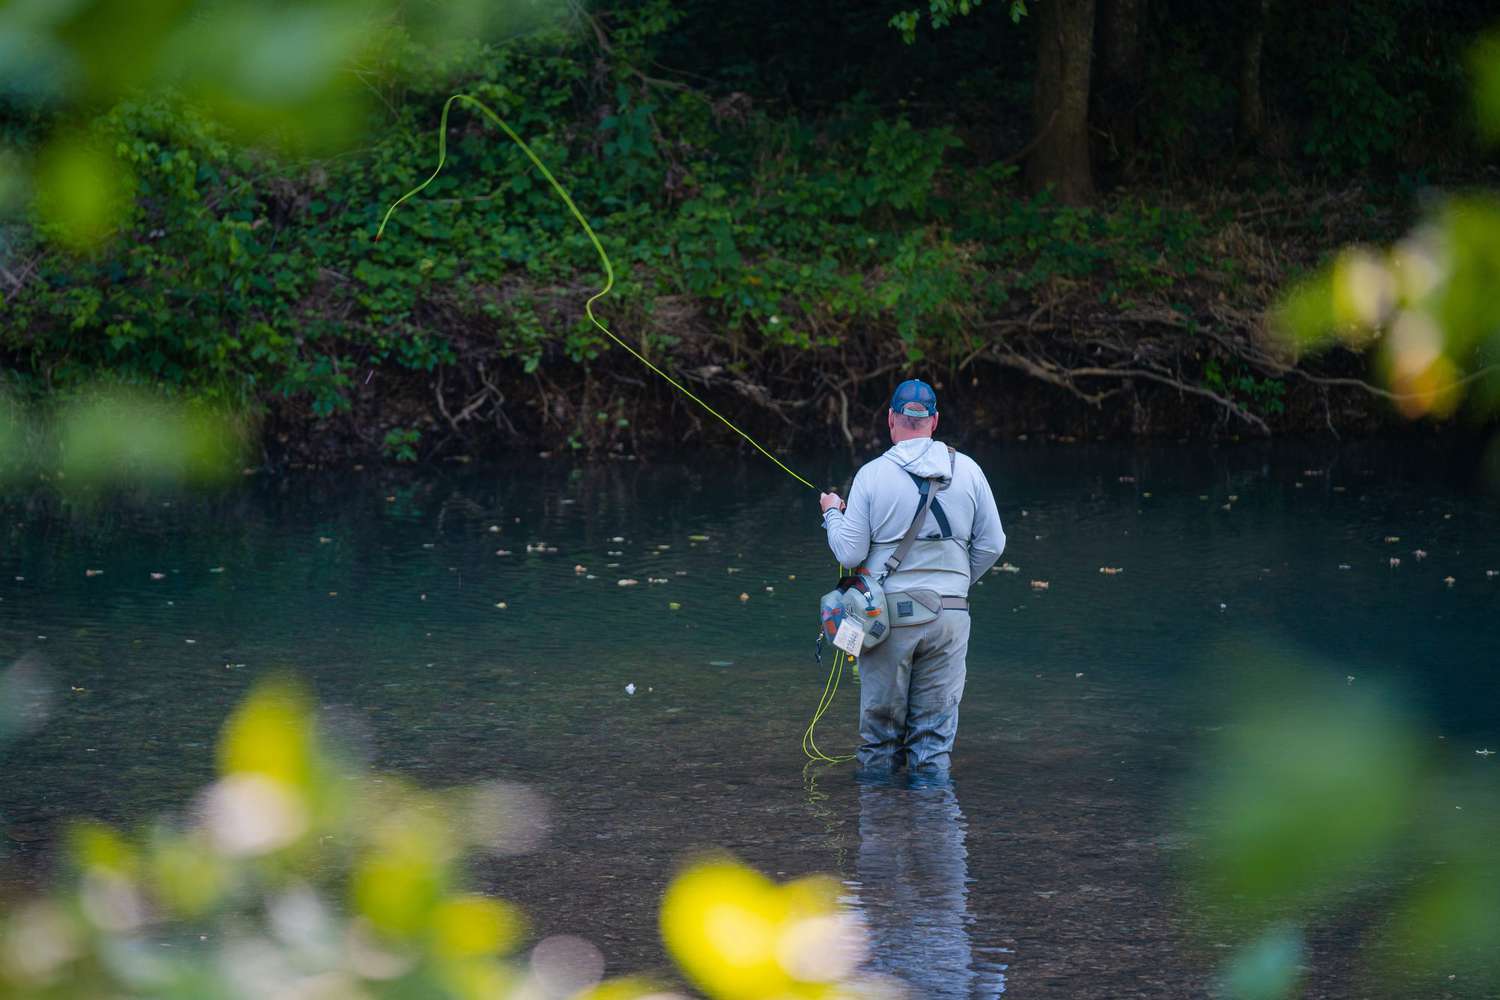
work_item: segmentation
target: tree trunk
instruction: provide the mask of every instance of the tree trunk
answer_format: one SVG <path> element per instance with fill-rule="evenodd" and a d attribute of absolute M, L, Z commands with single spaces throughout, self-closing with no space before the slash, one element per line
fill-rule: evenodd
<path fill-rule="evenodd" d="M 1034 193 L 1051 186 L 1057 200 L 1066 204 L 1081 204 L 1093 199 L 1094 189 L 1090 160 L 1088 118 L 1091 52 L 1094 26 L 1095 0 L 1037 0 L 1038 60 L 1034 99 L 1034 110 L 1037 138 L 1026 165 L 1027 182 Z"/>
<path fill-rule="evenodd" d="M 1118 169 L 1126 169 L 1134 154 L 1138 137 L 1137 117 L 1141 99 L 1142 65 L 1141 27 L 1147 0 L 1097 0 L 1098 62 L 1092 96 L 1094 122 L 1099 133 L 1098 161 Z"/>
<path fill-rule="evenodd" d="M 1247 0 L 1248 21 L 1242 41 L 1239 71 L 1238 113 L 1236 137 L 1241 148 L 1258 148 L 1264 131 L 1264 108 L 1261 84 L 1261 64 L 1265 33 L 1265 24 L 1270 0 Z"/>

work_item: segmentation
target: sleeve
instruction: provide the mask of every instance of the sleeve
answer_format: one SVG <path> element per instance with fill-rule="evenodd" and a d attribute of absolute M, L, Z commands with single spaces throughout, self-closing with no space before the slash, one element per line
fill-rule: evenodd
<path fill-rule="evenodd" d="M 850 569 L 860 566 L 868 556 L 871 546 L 871 500 L 866 471 L 862 468 L 852 483 L 844 512 L 832 508 L 825 514 L 823 523 L 831 550 L 841 566 Z"/>
<path fill-rule="evenodd" d="M 982 471 L 977 464 L 971 462 L 973 481 L 975 512 L 969 551 L 971 584 L 983 576 L 997 561 L 1005 548 L 1006 538 L 992 491 Z"/>

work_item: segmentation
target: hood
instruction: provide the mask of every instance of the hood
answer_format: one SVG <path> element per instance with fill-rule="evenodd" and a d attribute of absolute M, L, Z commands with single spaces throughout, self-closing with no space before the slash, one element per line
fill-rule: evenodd
<path fill-rule="evenodd" d="M 947 446 L 941 442 L 930 438 L 913 438 L 895 444 L 882 456 L 893 462 L 904 471 L 925 479 L 939 479 L 941 487 L 946 488 L 951 480 L 951 465 Z"/>

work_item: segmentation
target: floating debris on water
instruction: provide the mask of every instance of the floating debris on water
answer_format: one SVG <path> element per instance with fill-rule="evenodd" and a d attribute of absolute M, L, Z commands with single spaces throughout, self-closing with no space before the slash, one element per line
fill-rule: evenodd
<path fill-rule="evenodd" d="M 1428 554 L 1427 550 L 1417 549 L 1412 553 L 1417 560 L 1422 560 L 1426 558 Z"/>
<path fill-rule="evenodd" d="M 1117 575 L 1123 572 L 1123 568 L 1119 567 L 1102 566 L 1098 568 L 1100 574 L 1112 576 Z"/>
<path fill-rule="evenodd" d="M 704 542 L 710 540 L 710 536 L 703 534 L 693 534 L 688 536 L 690 541 L 695 542 Z"/>
<path fill-rule="evenodd" d="M 1337 566 L 1339 570 L 1351 570 L 1351 565 L 1346 563 L 1341 563 Z"/>
<path fill-rule="evenodd" d="M 625 540 L 623 536 L 614 536 L 609 540 L 615 543 L 623 543 Z"/>
<path fill-rule="evenodd" d="M 435 548 L 435 543 L 422 543 L 422 548 L 426 550 L 430 550 Z"/>
<path fill-rule="evenodd" d="M 674 572 L 674 575 L 680 577 L 688 575 L 688 571 L 684 570 L 678 570 Z"/>
<path fill-rule="evenodd" d="M 165 573 L 152 571 L 149 574 L 150 580 L 157 581 L 164 579 L 166 575 Z"/>
<path fill-rule="evenodd" d="M 676 611 L 681 609 L 682 605 L 678 602 L 673 601 L 668 603 L 669 610 Z"/>
<path fill-rule="evenodd" d="M 1346 684 L 1352 684 L 1356 679 L 1355 675 L 1346 675 Z"/>
<path fill-rule="evenodd" d="M 499 524 L 491 524 L 487 530 L 491 533 L 497 533 L 501 532 L 502 528 Z"/>
<path fill-rule="evenodd" d="M 623 556 L 623 551 L 619 550 L 607 550 L 606 553 L 607 556 Z"/>
<path fill-rule="evenodd" d="M 733 665 L 734 661 L 718 660 L 709 661 L 709 665 L 717 667 L 727 667 Z"/>
<path fill-rule="evenodd" d="M 104 570 L 100 569 L 86 569 L 85 572 L 86 577 L 94 577 L 104 574 Z"/>
<path fill-rule="evenodd" d="M 647 577 L 648 584 L 654 585 L 661 584 L 665 584 L 669 582 L 669 579 L 665 577 Z"/>
<path fill-rule="evenodd" d="M 215 567 L 211 567 L 208 571 L 212 574 L 222 574 L 226 569 L 222 566 L 217 566 Z"/>
<path fill-rule="evenodd" d="M 1445 577 L 1443 581 L 1447 587 L 1453 587 L 1457 580 L 1451 575 Z"/>
<path fill-rule="evenodd" d="M 731 566 L 726 568 L 726 572 L 730 574 L 734 574 L 740 572 L 740 568 Z"/>
<path fill-rule="evenodd" d="M 1123 484 L 1136 483 L 1136 477 L 1129 475 L 1123 475 L 1118 477 L 1118 482 Z"/>
<path fill-rule="evenodd" d="M 774 593 L 774 587 L 770 585 L 766 585 L 764 589 L 768 593 Z"/>
<path fill-rule="evenodd" d="M 508 556 L 512 554 L 511 550 L 503 549 L 499 549 L 495 551 L 495 556 Z"/>
<path fill-rule="evenodd" d="M 796 574 L 789 574 L 787 578 L 789 582 L 790 581 L 796 581 Z"/>
<path fill-rule="evenodd" d="M 319 536 L 318 540 L 320 544 L 327 544 L 332 542 L 333 538 L 326 536 Z"/>
<path fill-rule="evenodd" d="M 574 569 L 575 575 L 583 575 L 587 574 L 587 567 L 580 564 L 575 564 Z"/>
<path fill-rule="evenodd" d="M 1475 750 L 1476 755 L 1487 757 L 1492 755 L 1496 752 L 1487 748 Z"/>
<path fill-rule="evenodd" d="M 1392 535 L 1388 535 L 1384 537 L 1384 542 L 1388 544 L 1397 543 L 1400 541 L 1400 536 Z"/>
<path fill-rule="evenodd" d="M 1030 580 L 1030 587 L 1034 590 L 1046 590 L 1050 588 L 1050 582 L 1042 580 Z"/>
<path fill-rule="evenodd" d="M 1400 558 L 1396 557 L 1391 557 L 1389 560 L 1389 565 L 1392 569 L 1400 566 L 1401 562 Z"/>
<path fill-rule="evenodd" d="M 617 586 L 624 587 L 636 586 L 640 582 L 632 578 L 622 578 L 617 581 Z"/>
<path fill-rule="evenodd" d="M 739 596 L 739 600 L 742 602 L 748 602 L 750 598 L 749 594 L 743 591 Z"/>
<path fill-rule="evenodd" d="M 656 549 L 660 551 L 670 550 L 672 546 L 669 544 L 657 544 Z"/>
<path fill-rule="evenodd" d="M 585 580 L 594 580 L 599 578 L 594 574 L 590 573 L 585 575 Z"/>
<path fill-rule="evenodd" d="M 999 566 L 994 568 L 993 572 L 1018 573 L 1020 572 L 1020 568 L 1008 562 L 1002 562 Z"/>
<path fill-rule="evenodd" d="M 543 542 L 526 543 L 526 553 L 554 554 L 557 553 L 558 549 Z"/>
<path fill-rule="evenodd" d="M 502 601 L 496 603 L 495 606 L 498 609 L 504 610 L 508 608 L 507 602 Z"/>
<path fill-rule="evenodd" d="M 1486 571 L 1486 578 L 1493 578 L 1500 575 L 1500 571 L 1492 569 Z"/>
<path fill-rule="evenodd" d="M 629 695 L 633 696 L 636 690 L 636 686 L 632 683 L 626 683 L 624 691 Z"/>

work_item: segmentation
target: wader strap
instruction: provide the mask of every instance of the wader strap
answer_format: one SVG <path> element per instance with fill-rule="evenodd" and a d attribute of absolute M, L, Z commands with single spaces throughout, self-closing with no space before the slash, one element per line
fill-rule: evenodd
<path fill-rule="evenodd" d="M 885 563 L 882 581 L 896 571 L 909 553 L 916 539 L 917 534 L 928 510 L 935 498 L 936 490 L 932 489 L 933 480 L 923 480 L 920 487 L 921 499 L 915 517 L 897 548 Z"/>

